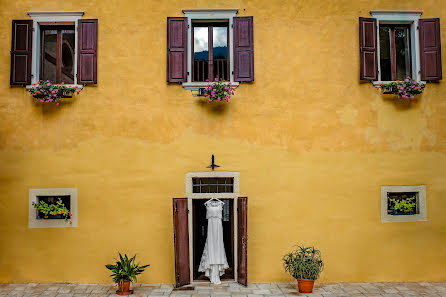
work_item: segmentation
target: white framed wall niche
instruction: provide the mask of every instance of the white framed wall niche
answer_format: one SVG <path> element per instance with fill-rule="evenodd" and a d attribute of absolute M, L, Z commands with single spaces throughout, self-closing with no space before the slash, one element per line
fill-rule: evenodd
<path fill-rule="evenodd" d="M 28 223 L 28 228 L 70 228 L 78 226 L 78 195 L 77 188 L 40 188 L 38 189 L 29 189 L 29 193 L 28 210 L 29 210 Z M 58 201 L 59 197 L 71 213 L 71 219 L 67 220 L 63 218 L 44 219 L 38 213 L 32 203 L 37 203 L 42 199 L 46 202 L 51 201 L 53 202 Z"/>

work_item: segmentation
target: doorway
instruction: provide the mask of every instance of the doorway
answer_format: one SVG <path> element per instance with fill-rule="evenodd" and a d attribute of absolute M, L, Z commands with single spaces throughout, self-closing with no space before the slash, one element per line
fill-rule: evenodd
<path fill-rule="evenodd" d="M 204 272 L 199 272 L 198 270 L 207 237 L 207 227 L 208 223 L 206 217 L 206 207 L 204 204 L 208 199 L 192 199 L 193 239 L 192 249 L 193 259 L 193 281 L 209 281 L 209 278 L 205 276 Z M 234 199 L 228 198 L 226 199 L 219 199 L 224 202 L 222 215 L 223 235 L 224 246 L 227 260 L 229 267 L 225 272 L 226 273 L 219 278 L 222 280 L 235 280 L 234 249 L 235 244 L 234 239 Z"/>

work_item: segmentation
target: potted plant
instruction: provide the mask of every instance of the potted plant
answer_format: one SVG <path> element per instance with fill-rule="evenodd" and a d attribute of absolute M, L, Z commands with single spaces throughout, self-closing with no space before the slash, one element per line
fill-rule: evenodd
<path fill-rule="evenodd" d="M 425 88 L 425 84 L 415 81 L 408 76 L 402 81 L 397 80 L 396 82 L 385 83 L 385 84 L 381 83 L 375 88 L 382 89 L 384 94 L 393 94 L 398 96 L 403 99 L 414 99 L 415 95 L 421 94 Z"/>
<path fill-rule="evenodd" d="M 221 101 L 225 100 L 227 103 L 233 94 L 234 96 L 234 90 L 238 87 L 236 86 L 231 85 L 231 82 L 226 83 L 222 81 L 209 82 L 209 80 L 207 80 L 208 84 L 208 86 L 204 88 L 203 96 L 207 97 L 208 99 L 207 103 L 210 104 L 210 102 L 215 101 Z"/>
<path fill-rule="evenodd" d="M 58 99 L 63 98 L 71 98 L 73 93 L 75 92 L 79 95 L 80 90 L 77 86 L 71 87 L 66 85 L 62 82 L 61 84 L 52 84 L 49 80 L 45 81 L 41 80 L 36 83 L 32 84 L 31 88 L 29 90 L 32 96 L 37 99 L 42 103 L 56 103 L 56 105 L 59 105 Z"/>
<path fill-rule="evenodd" d="M 306 247 L 302 245 L 298 245 L 295 250 L 289 253 L 285 254 L 282 260 L 285 271 L 288 272 L 291 276 L 297 280 L 299 292 L 304 293 L 311 293 L 314 285 L 314 281 L 319 278 L 319 276 L 324 267 L 320 251 L 312 247 Z"/>
<path fill-rule="evenodd" d="M 32 202 L 33 207 L 36 209 L 37 215 L 40 211 L 43 215 L 43 219 L 57 219 L 64 218 L 66 221 L 71 218 L 72 214 L 70 212 L 66 207 L 63 202 L 61 198 L 59 198 L 57 202 L 54 204 L 49 204 L 42 200 L 37 203 L 38 202 Z"/>
<path fill-rule="evenodd" d="M 130 290 L 130 282 L 137 282 L 137 275 L 141 274 L 149 265 L 145 265 L 141 266 L 135 262 L 136 255 L 129 259 L 125 253 L 123 257 L 119 252 L 119 260 L 116 260 L 116 265 L 109 264 L 104 266 L 112 272 L 111 276 L 118 286 L 118 290 L 115 292 L 119 295 L 129 295 L 133 293 L 133 290 Z"/>

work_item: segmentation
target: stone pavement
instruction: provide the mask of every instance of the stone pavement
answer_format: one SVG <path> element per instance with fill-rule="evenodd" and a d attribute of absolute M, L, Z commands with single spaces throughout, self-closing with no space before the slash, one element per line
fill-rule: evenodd
<path fill-rule="evenodd" d="M 179 297 L 229 297 L 233 296 L 238 297 L 292 297 L 297 296 L 320 297 L 362 296 L 377 297 L 396 297 L 415 296 L 446 297 L 446 283 L 430 283 L 420 282 L 416 283 L 316 283 L 314 290 L 312 294 L 299 294 L 294 283 L 250 283 L 246 288 L 236 283 L 224 283 L 218 286 L 207 283 L 201 283 L 195 286 L 195 290 L 173 290 L 173 285 L 161 284 L 136 284 L 133 286 L 134 290 L 134 294 L 129 296 L 148 297 L 164 297 L 168 296 Z M 3 284 L 0 284 L 0 296 L 29 297 L 96 297 L 115 296 L 116 285 L 60 283 L 51 284 L 37 283 L 13 284 Z"/>

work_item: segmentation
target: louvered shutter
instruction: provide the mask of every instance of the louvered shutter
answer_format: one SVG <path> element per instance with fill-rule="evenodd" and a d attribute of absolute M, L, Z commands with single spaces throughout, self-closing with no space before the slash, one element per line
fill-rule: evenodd
<path fill-rule="evenodd" d="M 187 82 L 187 34 L 188 26 L 186 17 L 168 17 L 167 20 L 167 82 L 176 83 L 183 82 Z"/>
<path fill-rule="evenodd" d="M 233 33 L 234 69 L 234 80 L 240 82 L 249 82 L 254 81 L 254 59 L 253 24 L 253 16 L 247 17 L 233 17 Z"/>
<path fill-rule="evenodd" d="M 32 32 L 33 20 L 12 20 L 12 32 L 11 55 L 11 60 L 10 83 L 12 85 L 23 85 L 23 86 L 31 84 L 31 71 L 32 49 Z"/>
<path fill-rule="evenodd" d="M 83 19 L 78 21 L 78 62 L 77 83 L 86 85 L 91 84 L 97 84 L 97 52 L 98 30 L 98 19 Z"/>
<path fill-rule="evenodd" d="M 420 55 L 421 80 L 430 81 L 442 80 L 441 44 L 440 39 L 440 18 L 434 18 L 432 19 L 419 19 L 419 24 Z"/>
<path fill-rule="evenodd" d="M 377 50 L 377 32 L 376 19 L 372 18 L 363 18 L 359 17 L 359 32 L 360 54 L 360 79 L 372 81 L 373 80 L 378 80 L 378 73 Z"/>
<path fill-rule="evenodd" d="M 237 237 L 238 241 L 237 242 L 238 246 L 237 253 L 237 265 L 238 263 L 237 270 L 238 268 L 237 279 L 238 283 L 243 284 L 241 285 L 247 286 L 247 242 L 248 238 L 247 233 L 247 197 L 239 197 L 237 200 L 237 216 L 238 220 L 237 227 Z"/>
<path fill-rule="evenodd" d="M 176 287 L 184 286 L 185 285 L 190 284 L 190 274 L 189 251 L 189 243 L 188 220 L 188 203 L 187 198 L 173 198 L 173 209 L 174 231 L 174 239 L 175 261 L 175 277 Z"/>

